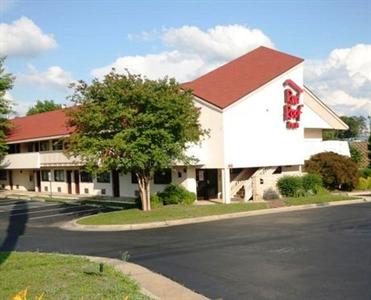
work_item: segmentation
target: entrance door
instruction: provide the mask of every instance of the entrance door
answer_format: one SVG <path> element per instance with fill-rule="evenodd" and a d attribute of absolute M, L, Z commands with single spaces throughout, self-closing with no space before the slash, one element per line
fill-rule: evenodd
<path fill-rule="evenodd" d="M 36 172 L 36 179 L 37 191 L 40 192 L 41 192 L 41 171 L 39 170 L 37 171 Z"/>
<path fill-rule="evenodd" d="M 13 190 L 13 175 L 12 177 L 13 173 L 12 175 L 12 170 L 9 170 L 9 181 L 10 189 Z"/>
<path fill-rule="evenodd" d="M 75 188 L 75 192 L 76 194 L 80 194 L 80 184 L 79 186 L 80 180 L 79 175 L 80 175 L 78 170 L 75 170 L 74 173 L 74 178 Z"/>
<path fill-rule="evenodd" d="M 72 170 L 67 170 L 66 174 L 67 186 L 68 194 L 72 194 Z"/>
<path fill-rule="evenodd" d="M 217 169 L 198 169 L 196 170 L 197 192 L 197 199 L 208 199 L 217 198 L 218 186 L 218 174 Z"/>
<path fill-rule="evenodd" d="M 113 170 L 112 173 L 112 184 L 113 196 L 116 197 L 120 197 L 120 193 L 119 178 L 119 172 L 115 170 Z"/>

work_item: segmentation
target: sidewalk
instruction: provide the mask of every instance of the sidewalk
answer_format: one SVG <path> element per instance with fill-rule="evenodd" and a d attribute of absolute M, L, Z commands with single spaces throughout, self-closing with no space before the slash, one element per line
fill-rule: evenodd
<path fill-rule="evenodd" d="M 100 262 L 111 265 L 117 270 L 128 276 L 137 282 L 141 288 L 141 292 L 153 299 L 164 300 L 207 300 L 207 298 L 190 290 L 182 285 L 148 269 L 133 263 L 126 262 L 116 259 L 86 256 L 90 261 Z"/>
<path fill-rule="evenodd" d="M 252 216 L 280 213 L 310 209 L 323 208 L 333 206 L 347 205 L 365 203 L 371 203 L 371 196 L 360 196 L 362 199 L 337 201 L 315 204 L 309 204 L 293 206 L 273 208 L 250 211 L 225 214 L 183 219 L 137 224 L 113 225 L 81 225 L 77 223 L 77 220 L 73 220 L 65 223 L 60 226 L 62 229 L 74 231 L 122 231 L 137 230 L 157 228 L 189 224 L 206 222 Z"/>

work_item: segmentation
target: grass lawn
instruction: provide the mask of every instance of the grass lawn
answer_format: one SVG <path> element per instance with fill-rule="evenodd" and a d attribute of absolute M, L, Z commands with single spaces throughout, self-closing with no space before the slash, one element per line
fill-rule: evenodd
<path fill-rule="evenodd" d="M 154 209 L 148 212 L 144 212 L 138 209 L 130 209 L 98 214 L 82 218 L 77 221 L 80 225 L 108 225 L 131 224 L 147 223 L 151 222 L 172 220 L 181 219 L 224 214 L 256 210 L 270 208 L 270 202 L 249 203 L 219 204 L 209 205 L 190 205 L 192 206 L 174 205 L 166 206 Z M 290 198 L 282 199 L 280 206 L 289 206 L 307 204 L 312 204 L 344 200 L 359 199 L 356 197 L 352 197 L 345 195 L 326 194 L 322 195 L 318 195 L 294 198 Z"/>
<path fill-rule="evenodd" d="M 0 299 L 11 299 L 18 292 L 28 287 L 28 295 L 27 299 L 36 299 L 36 297 L 44 293 L 43 300 L 54 299 L 64 300 L 71 299 L 118 299 L 122 300 L 126 295 L 130 299 L 150 299 L 140 293 L 138 285 L 130 279 L 112 268 L 111 266 L 104 265 L 103 273 L 99 273 L 99 264 L 80 257 L 26 252 L 14 252 L 10 253 L 0 252 Z"/>
<path fill-rule="evenodd" d="M 91 225 L 100 225 L 107 224 L 111 225 L 116 224 L 133 224 L 153 222 L 189 218 L 214 215 L 219 215 L 223 214 L 263 209 L 269 206 L 265 203 L 239 203 L 235 204 L 196 205 L 185 206 L 181 205 L 170 205 L 154 209 L 148 212 L 144 212 L 138 209 L 131 209 L 112 212 L 99 214 L 83 218 L 78 220 L 78 224 Z"/>
<path fill-rule="evenodd" d="M 285 204 L 288 206 L 298 205 L 309 204 L 313 204 L 329 202 L 335 201 L 350 200 L 359 199 L 359 197 L 353 197 L 345 195 L 335 194 L 324 194 L 322 195 L 316 195 L 303 197 L 293 198 L 288 198 L 284 199 Z"/>

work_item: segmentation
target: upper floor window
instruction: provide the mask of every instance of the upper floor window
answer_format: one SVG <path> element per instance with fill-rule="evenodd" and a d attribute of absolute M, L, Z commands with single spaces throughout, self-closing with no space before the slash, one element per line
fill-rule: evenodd
<path fill-rule="evenodd" d="M 1 169 L 0 170 L 0 180 L 7 180 L 7 170 Z"/>
<path fill-rule="evenodd" d="M 20 153 L 20 145 L 19 143 L 17 144 L 10 144 L 9 146 L 8 153 L 12 154 L 15 153 Z"/>
<path fill-rule="evenodd" d="M 92 182 L 92 175 L 89 173 L 85 171 L 83 171 L 80 174 L 80 178 L 82 183 L 83 182 L 87 183 Z"/>
<path fill-rule="evenodd" d="M 34 142 L 30 142 L 28 143 L 27 144 L 27 152 L 34 152 Z"/>
<path fill-rule="evenodd" d="M 63 141 L 59 139 L 60 140 L 53 140 L 52 143 L 52 149 L 55 150 L 63 150 Z"/>
<path fill-rule="evenodd" d="M 49 151 L 50 149 L 50 144 L 48 140 L 46 141 L 40 141 L 40 151 Z"/>

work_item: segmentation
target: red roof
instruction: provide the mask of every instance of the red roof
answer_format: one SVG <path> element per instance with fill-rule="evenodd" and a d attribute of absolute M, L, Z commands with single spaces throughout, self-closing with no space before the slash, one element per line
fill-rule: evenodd
<path fill-rule="evenodd" d="M 49 112 L 41 113 L 29 116 L 15 118 L 10 120 L 13 126 L 11 130 L 6 139 L 7 142 L 12 142 L 24 140 L 49 137 L 66 135 L 72 132 L 72 128 L 67 127 L 66 123 L 68 119 L 63 108 L 62 109 Z"/>
<path fill-rule="evenodd" d="M 260 47 L 214 70 L 190 82 L 182 84 L 183 88 L 192 90 L 194 95 L 220 108 L 224 108 L 250 93 L 303 61 L 303 59 L 293 56 L 265 47 Z"/>

